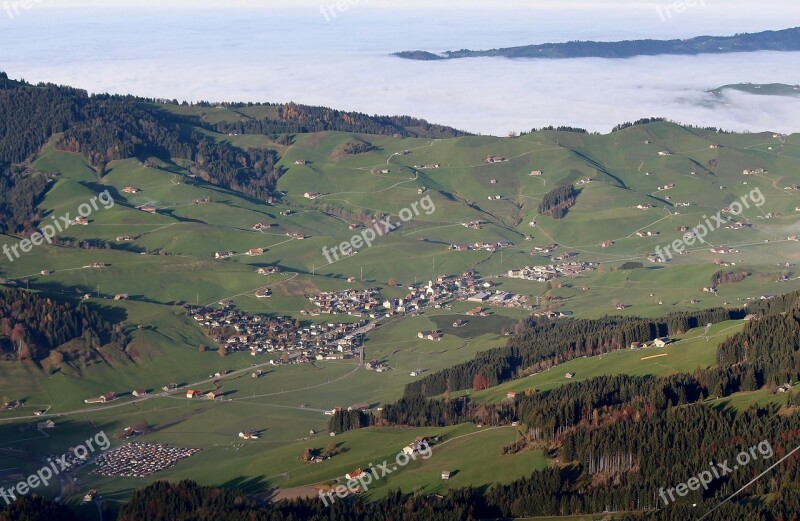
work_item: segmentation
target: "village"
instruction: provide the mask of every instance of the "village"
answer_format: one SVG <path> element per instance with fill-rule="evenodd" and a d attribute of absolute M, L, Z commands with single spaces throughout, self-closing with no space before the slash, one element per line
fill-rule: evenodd
<path fill-rule="evenodd" d="M 228 352 L 244 351 L 256 356 L 270 352 L 284 352 L 285 356 L 278 360 L 273 360 L 274 364 L 307 362 L 313 359 L 338 359 L 349 358 L 361 343 L 361 334 L 356 331 L 366 325 L 366 321 L 362 320 L 347 324 L 341 323 L 311 324 L 303 327 L 298 320 L 283 316 L 251 315 L 226 304 L 222 309 L 187 306 L 187 310 L 199 324 L 206 328 L 209 337 Z"/>
<path fill-rule="evenodd" d="M 596 264 L 591 262 L 567 262 L 569 263 L 553 264 L 545 266 L 535 266 L 531 267 L 527 266 L 523 268 L 509 270 L 507 274 L 508 278 L 512 278 L 542 282 L 546 282 L 560 276 L 569 277 L 577 277 L 584 273 L 595 269 Z"/>

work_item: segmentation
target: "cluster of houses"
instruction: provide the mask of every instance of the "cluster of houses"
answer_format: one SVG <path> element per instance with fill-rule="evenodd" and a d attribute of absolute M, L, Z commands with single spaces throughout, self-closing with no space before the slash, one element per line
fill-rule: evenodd
<path fill-rule="evenodd" d="M 738 252 L 740 251 L 733 248 L 717 247 L 713 247 L 709 249 L 711 253 L 725 254 L 736 253 L 740 253 Z"/>
<path fill-rule="evenodd" d="M 106 477 L 147 477 L 174 466 L 180 461 L 200 452 L 200 448 L 190 448 L 172 447 L 165 445 L 153 443 L 130 443 L 100 454 L 96 459 L 96 468 L 92 473 Z"/>
<path fill-rule="evenodd" d="M 767 172 L 766 170 L 762 168 L 757 168 L 759 169 L 745 169 L 742 171 L 742 175 L 753 175 L 766 174 Z"/>
<path fill-rule="evenodd" d="M 224 393 L 220 389 L 216 389 L 208 392 L 205 392 L 201 390 L 196 390 L 190 389 L 186 391 L 186 398 L 191 399 L 200 398 L 204 398 L 212 400 L 215 400 L 221 397 Z"/>
<path fill-rule="evenodd" d="M 569 277 L 577 277 L 584 273 L 595 269 L 597 263 L 573 261 L 559 264 L 553 264 L 546 266 L 535 266 L 531 267 L 527 266 L 523 268 L 509 270 L 507 274 L 508 278 L 513 278 L 541 282 L 545 282 L 556 278 L 560 276 Z"/>
<path fill-rule="evenodd" d="M 251 315 L 233 308 L 218 309 L 188 306 L 187 310 L 194 319 L 207 330 L 209 337 L 228 351 L 248 351 L 254 356 L 270 352 L 294 352 L 294 356 L 290 356 L 289 360 L 299 363 L 315 359 L 340 359 L 351 354 L 361 344 L 361 335 L 356 332 L 367 324 L 362 320 L 352 324 L 332 323 L 303 326 L 290 317 L 278 316 Z"/>
<path fill-rule="evenodd" d="M 511 248 L 514 244 L 508 241 L 488 242 L 478 241 L 471 245 L 465 244 L 452 244 L 448 246 L 448 250 L 463 251 L 483 251 L 494 252 L 503 249 Z"/>
<path fill-rule="evenodd" d="M 306 298 L 316 307 L 308 312 L 313 316 L 317 316 L 321 314 L 347 314 L 351 316 L 363 317 L 372 314 L 374 319 L 378 317 L 375 314 L 376 309 L 382 306 L 380 299 L 380 293 L 378 288 L 368 288 L 366 289 L 349 289 L 331 292 L 326 292 L 316 295 L 306 295 Z"/>
<path fill-rule="evenodd" d="M 437 163 L 433 164 L 417 165 L 414 165 L 413 169 L 414 168 L 418 170 L 433 169 L 439 169 L 441 165 Z"/>

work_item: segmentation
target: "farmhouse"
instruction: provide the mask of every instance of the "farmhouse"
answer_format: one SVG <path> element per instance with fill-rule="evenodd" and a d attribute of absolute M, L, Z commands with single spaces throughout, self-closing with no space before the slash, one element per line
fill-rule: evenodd
<path fill-rule="evenodd" d="M 147 390 L 143 389 L 137 389 L 133 391 L 132 394 L 135 397 L 143 397 L 147 395 L 148 394 Z"/>
<path fill-rule="evenodd" d="M 364 474 L 364 472 L 361 468 L 357 468 L 357 469 L 346 474 L 345 477 L 348 480 L 352 480 L 357 479 Z"/>
<path fill-rule="evenodd" d="M 278 273 L 280 272 L 280 268 L 276 266 L 267 266 L 265 267 L 261 267 L 257 269 L 257 274 L 262 275 L 269 275 L 273 274 Z"/>
<path fill-rule="evenodd" d="M 258 256 L 263 254 L 265 249 L 261 248 L 251 248 L 247 253 L 247 255 L 252 256 Z"/>
<path fill-rule="evenodd" d="M 655 339 L 653 343 L 655 347 L 659 347 L 660 348 L 664 347 L 672 342 L 670 338 L 664 337 L 659 338 Z"/>
<path fill-rule="evenodd" d="M 323 195 L 323 194 L 315 192 L 305 192 L 304 195 L 305 198 L 311 200 L 318 198 Z"/>
<path fill-rule="evenodd" d="M 127 186 L 121 191 L 124 193 L 131 194 L 135 194 L 141 192 L 141 189 L 129 186 Z"/>
<path fill-rule="evenodd" d="M 418 333 L 418 338 L 423 339 L 434 341 L 441 341 L 441 336 L 438 332 L 426 330 Z"/>
<path fill-rule="evenodd" d="M 146 205 L 142 205 L 136 206 L 136 210 L 137 209 L 141 211 L 153 214 L 157 214 L 157 209 L 154 205 L 144 204 Z"/>
<path fill-rule="evenodd" d="M 542 176 L 543 174 L 544 173 L 540 170 L 534 170 L 528 175 L 533 176 Z"/>

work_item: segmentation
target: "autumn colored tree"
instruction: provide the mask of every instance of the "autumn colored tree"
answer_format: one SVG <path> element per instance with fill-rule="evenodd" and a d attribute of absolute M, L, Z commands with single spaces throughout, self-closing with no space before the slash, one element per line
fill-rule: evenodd
<path fill-rule="evenodd" d="M 473 390 L 478 391 L 484 390 L 490 387 L 488 378 L 484 375 L 480 373 L 475 375 L 473 382 Z"/>

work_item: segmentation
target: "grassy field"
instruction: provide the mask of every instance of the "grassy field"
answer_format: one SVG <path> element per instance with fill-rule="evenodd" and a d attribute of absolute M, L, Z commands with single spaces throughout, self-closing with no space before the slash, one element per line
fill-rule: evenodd
<path fill-rule="evenodd" d="M 286 172 L 277 184 L 285 196 L 273 205 L 191 178 L 187 162 L 142 158 L 110 162 L 102 179 L 78 155 L 46 148 L 31 167 L 57 177 L 40 206 L 44 220 L 77 212 L 78 206 L 107 189 L 116 204 L 92 212 L 88 226 L 72 226 L 61 235 L 64 240 L 104 242 L 109 248 L 89 249 L 44 245 L 13 261 L 0 256 L 0 276 L 17 286 L 74 301 L 89 292 L 87 304 L 130 333 L 129 356 L 105 349 L 104 361 L 51 374 L 35 364 L 0 361 L 0 394 L 27 402 L 20 411 L 0 413 L 0 450 L 0 468 L 29 468 L 32 454 L 62 450 L 101 430 L 118 435 L 124 427 L 146 421 L 152 429 L 145 439 L 204 449 L 157 478 L 187 477 L 209 484 L 239 486 L 253 492 L 276 486 L 292 488 L 330 481 L 357 466 L 391 457 L 414 437 L 415 430 L 369 429 L 328 438 L 326 409 L 366 402 L 375 408 L 400 397 L 414 370 L 436 371 L 470 359 L 480 351 L 504 345 L 517 320 L 527 317 L 532 310 L 492 307 L 490 317 L 465 317 L 472 304 L 462 303 L 391 321 L 367 335 L 365 357 L 386 363 L 391 369 L 383 373 L 361 370 L 351 361 L 268 368 L 265 378 L 250 379 L 248 367 L 270 358 L 197 352 L 199 344 L 212 345 L 179 304 L 212 304 L 227 298 L 248 312 L 288 315 L 303 321 L 352 321 L 352 317 L 314 317 L 300 314 L 311 307 L 304 294 L 348 288 L 379 287 L 385 297 L 404 297 L 405 289 L 387 285 L 391 277 L 405 285 L 475 269 L 503 290 L 540 298 L 543 306 L 585 319 L 611 314 L 650 316 L 718 306 L 739 307 L 754 299 L 800 289 L 797 243 L 786 240 L 800 231 L 797 193 L 786 188 L 799 183 L 800 136 L 721 134 L 655 122 L 602 136 L 543 131 L 514 138 L 472 137 L 434 140 L 328 132 L 296 136 L 292 146 L 276 145 L 274 136 L 209 136 L 240 147 L 267 146 L 279 149 Z M 376 498 L 392 487 L 435 493 L 452 487 L 515 479 L 549 463 L 535 452 L 500 458 L 499 449 L 516 438 L 514 429 L 483 430 L 462 426 L 434 431 L 450 438 L 429 461 L 415 462 L 371 490 Z M 707 333 L 692 330 L 670 348 L 626 351 L 568 362 L 548 371 L 474 394 L 475 398 L 497 402 L 510 391 L 543 390 L 604 374 L 666 375 L 714 365 L 717 343 L 744 326 L 739 322 L 717 324 Z M 357 254 L 329 264 L 322 250 L 352 239 L 351 222 L 382 212 L 394 214 L 417 203 L 428 196 L 436 210 L 419 214 Z M 736 201 L 758 199 L 740 218 L 752 227 L 714 230 L 701 244 L 666 264 L 650 264 L 644 257 L 683 236 L 678 226 L 694 226 Z M 506 278 L 509 269 L 557 262 L 532 252 L 534 247 L 558 242 L 556 253 L 575 252 L 574 260 L 599 263 L 581 277 L 543 283 Z M 227 395 L 219 402 L 160 397 L 134 403 L 131 390 L 207 381 L 209 374 L 223 370 L 247 370 L 220 382 Z M 542 196 L 557 186 L 584 180 L 576 204 L 563 220 L 537 215 Z M 271 116 L 274 107 L 223 108 L 171 107 L 212 122 Z M 121 500 L 148 480 L 102 480 L 82 472 L 80 487 L 96 486 L 107 497 Z M 307 446 L 323 447 L 333 439 L 349 450 L 317 467 L 296 460 Z M 35 408 L 56 414 L 57 427 L 46 437 L 18 431 Z M 753 403 L 782 403 L 780 397 L 760 392 L 737 395 L 711 405 L 741 408 Z M 720 285 L 716 294 L 702 292 L 718 270 L 745 270 L 751 274 L 741 283 Z M 451 251 L 449 244 L 510 241 L 515 245 L 503 251 Z M 108 410 L 93 410 L 83 400 L 114 390 L 122 396 Z M 343 153 L 342 146 L 355 138 L 371 142 L 377 150 L 353 156 Z M 442 342 L 421 341 L 415 334 L 428 328 L 442 331 Z M 243 444 L 236 434 L 245 428 L 263 431 L 259 440 Z M 255 271 L 267 265 L 281 266 L 282 273 L 265 278 Z M 257 300 L 255 290 L 271 286 L 274 297 Z M 641 269 L 618 270 L 625 261 L 644 262 Z M 230 260 L 213 259 L 216 251 L 237 251 Z M 155 216 L 135 209 L 144 203 L 159 208 Z M 732 254 L 711 254 L 711 246 L 738 249 Z M 20 238 L 0 235 L 0 245 L 16 245 Z M 461 226 L 472 219 L 484 222 L 480 231 Z M 457 470 L 450 482 L 440 480 L 441 470 Z M 765 174 L 742 176 L 743 169 L 765 168 Z M 488 155 L 504 156 L 509 161 L 486 164 Z M 266 249 L 262 256 L 243 255 L 255 246 Z M 326 194 L 317 200 L 303 198 L 308 190 Z M 637 237 L 638 230 L 660 232 L 656 237 Z M 716 258 L 735 263 L 735 267 L 717 267 Z M 439 169 L 416 169 L 415 165 L 439 163 Z M 466 327 L 452 328 L 455 319 L 467 319 Z M 130 301 L 112 300 L 119 292 L 130 295 Z M 252 231 L 255 223 L 270 223 L 264 231 Z M 142 189 L 138 194 L 123 193 L 127 185 Z M 94 261 L 106 264 L 104 269 L 88 268 Z"/>

